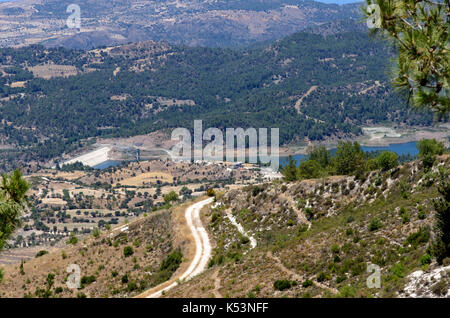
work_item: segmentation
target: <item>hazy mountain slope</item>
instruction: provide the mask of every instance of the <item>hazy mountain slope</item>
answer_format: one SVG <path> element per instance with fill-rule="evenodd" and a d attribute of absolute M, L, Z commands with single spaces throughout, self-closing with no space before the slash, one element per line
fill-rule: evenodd
<path fill-rule="evenodd" d="M 11 3 L 0 3 L 0 27 L 1 31 L 0 46 L 10 46 L 44 42 L 47 46 L 63 46 L 73 48 L 91 48 L 103 45 L 113 45 L 135 41 L 150 40 L 162 40 L 178 44 L 209 46 L 227 46 L 244 45 L 260 41 L 277 39 L 309 27 L 327 22 L 345 19 L 359 19 L 358 4 L 341 6 L 301 0 L 223 0 L 217 1 L 195 0 L 171 0 L 167 1 L 139 0 L 80 0 L 76 2 L 81 11 L 81 30 L 69 29 L 65 23 L 70 14 L 66 12 L 67 7 L 74 2 L 70 0 L 18 0 Z"/>
<path fill-rule="evenodd" d="M 369 38 L 365 32 L 347 32 L 324 37 L 317 34 L 299 33 L 262 48 L 245 50 L 214 49 L 173 46 L 162 43 L 148 42 L 86 52 L 61 49 L 46 50 L 40 46 L 20 49 L 2 49 L 0 53 L 2 74 L 0 81 L 2 88 L 0 117 L 6 124 L 0 128 L 1 143 L 28 148 L 26 153 L 36 159 L 48 159 L 75 148 L 81 139 L 96 136 L 130 136 L 167 128 L 192 127 L 194 119 L 203 119 L 206 127 L 280 127 L 280 140 L 281 144 L 296 140 L 316 140 L 357 135 L 362 124 L 390 121 L 401 124 L 430 125 L 433 117 L 428 113 L 417 114 L 406 108 L 404 100 L 393 92 L 386 76 L 387 62 L 391 54 L 385 45 Z"/>

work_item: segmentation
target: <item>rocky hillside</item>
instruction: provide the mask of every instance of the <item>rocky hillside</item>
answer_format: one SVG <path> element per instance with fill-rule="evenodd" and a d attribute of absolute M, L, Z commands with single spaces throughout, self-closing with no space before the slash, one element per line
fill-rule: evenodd
<path fill-rule="evenodd" d="M 439 267 L 429 255 L 428 248 L 434 236 L 434 209 L 431 201 L 438 196 L 435 184 L 439 170 L 450 166 L 449 155 L 440 158 L 431 172 L 424 172 L 421 163 L 416 161 L 386 172 L 373 172 L 359 180 L 352 177 L 337 177 L 288 183 L 272 183 L 248 187 L 241 191 L 232 191 L 217 196 L 217 204 L 204 214 L 217 248 L 208 270 L 198 277 L 181 285 L 167 293 L 167 297 L 179 296 L 206 297 L 408 297 L 426 296 L 441 297 L 449 294 L 449 267 Z M 368 288 L 367 281 L 373 270 L 369 271 L 371 263 L 380 267 L 381 288 Z M 232 222 L 232 218 L 244 228 L 242 233 Z M 251 239 L 256 240 L 256 248 L 251 246 Z"/>
<path fill-rule="evenodd" d="M 66 10 L 73 0 L 15 0 L 17 1 L 0 4 L 0 27 L 3 31 L 0 41 L 0 46 L 12 46 L 36 43 L 45 43 L 49 46 L 63 46 L 71 48 L 88 48 L 147 40 L 165 40 L 173 43 L 199 46 L 227 46 L 244 45 L 256 42 L 280 38 L 311 26 L 343 19 L 358 18 L 358 4 L 341 6 L 310 1 L 294 0 L 167 0 L 94 0 L 80 0 L 75 2 L 80 7 L 81 29 L 69 29 L 66 24 L 66 19 L 72 14 Z"/>

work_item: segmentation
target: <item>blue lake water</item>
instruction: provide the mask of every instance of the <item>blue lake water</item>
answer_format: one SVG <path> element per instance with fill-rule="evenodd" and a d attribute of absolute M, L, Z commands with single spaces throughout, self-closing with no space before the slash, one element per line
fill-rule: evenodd
<path fill-rule="evenodd" d="M 418 154 L 418 151 L 416 147 L 417 142 L 410 142 L 406 143 L 391 144 L 388 146 L 360 146 L 365 152 L 378 151 L 389 151 L 397 153 L 399 155 L 408 155 L 408 154 L 413 156 Z M 292 157 L 299 162 L 299 161 L 307 158 L 307 155 L 297 154 Z M 288 157 L 283 157 L 279 159 L 281 165 L 286 165 Z M 333 155 L 337 152 L 335 148 L 330 150 L 331 155 Z"/>
<path fill-rule="evenodd" d="M 391 144 L 388 146 L 377 147 L 371 146 L 362 146 L 362 148 L 365 152 L 378 151 L 391 151 L 396 153 L 399 155 L 408 155 L 408 154 L 413 156 L 418 154 L 418 151 L 416 147 L 417 142 L 409 142 L 407 143 Z M 125 161 L 117 160 L 109 160 L 92 167 L 95 169 L 99 169 L 101 170 L 121 165 Z M 292 157 L 298 162 L 302 160 L 307 158 L 307 155 L 297 154 Z M 288 157 L 280 157 L 280 165 L 286 165 Z M 331 155 L 333 155 L 337 152 L 335 148 L 330 150 Z"/>

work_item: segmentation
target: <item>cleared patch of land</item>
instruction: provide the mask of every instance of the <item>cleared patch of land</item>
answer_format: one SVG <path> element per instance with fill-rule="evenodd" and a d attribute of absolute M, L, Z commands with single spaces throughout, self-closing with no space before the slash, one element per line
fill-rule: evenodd
<path fill-rule="evenodd" d="M 167 173 L 161 172 L 147 172 L 149 173 L 144 173 L 137 176 L 126 179 L 120 182 L 121 185 L 136 186 L 141 186 L 145 184 L 153 183 L 157 183 L 157 181 L 163 182 L 161 183 L 167 182 L 169 183 L 173 181 L 173 176 Z"/>
<path fill-rule="evenodd" d="M 73 76 L 78 74 L 78 72 L 75 66 L 67 65 L 46 64 L 48 65 L 39 65 L 32 67 L 28 68 L 33 74 L 34 76 L 39 77 L 44 79 L 48 79 L 56 77 L 64 77 Z"/>

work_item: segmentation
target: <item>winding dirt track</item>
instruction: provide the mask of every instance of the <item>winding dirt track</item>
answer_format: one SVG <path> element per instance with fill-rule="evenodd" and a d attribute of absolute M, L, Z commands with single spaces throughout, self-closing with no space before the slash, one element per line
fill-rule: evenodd
<path fill-rule="evenodd" d="M 213 202 L 213 198 L 208 198 L 208 199 L 198 202 L 190 206 L 186 209 L 185 216 L 188 225 L 191 231 L 195 241 L 195 248 L 196 250 L 194 258 L 187 270 L 178 277 L 178 280 L 187 280 L 201 273 L 207 266 L 211 254 L 212 248 L 206 230 L 201 222 L 200 211 L 203 207 Z M 165 287 L 156 287 L 152 289 L 155 291 L 145 298 L 157 298 L 161 296 L 163 292 L 165 292 L 178 285 L 177 280 L 171 284 Z"/>

